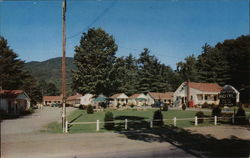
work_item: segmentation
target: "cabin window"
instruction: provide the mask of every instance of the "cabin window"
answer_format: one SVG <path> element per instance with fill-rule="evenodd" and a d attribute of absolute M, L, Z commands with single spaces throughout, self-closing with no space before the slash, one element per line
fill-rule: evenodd
<path fill-rule="evenodd" d="M 205 100 L 209 99 L 208 98 L 208 96 L 205 96 Z"/>
<path fill-rule="evenodd" d="M 167 101 L 165 98 L 164 100 L 165 104 Z"/>
<path fill-rule="evenodd" d="M 191 94 L 191 100 L 193 100 L 193 96 Z"/>

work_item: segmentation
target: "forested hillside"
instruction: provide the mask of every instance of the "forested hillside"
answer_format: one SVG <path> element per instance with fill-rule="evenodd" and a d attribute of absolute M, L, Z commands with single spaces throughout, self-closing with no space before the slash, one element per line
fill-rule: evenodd
<path fill-rule="evenodd" d="M 60 89 L 60 85 L 61 79 L 60 81 L 61 73 L 61 57 L 56 57 L 58 58 L 53 58 L 42 62 L 34 61 L 26 63 L 25 64 L 24 68 L 28 70 L 33 76 L 37 78 L 37 80 L 43 80 L 47 82 L 48 83 L 54 83 L 58 89 Z M 70 89 L 70 84 L 72 80 L 71 74 L 71 70 L 76 68 L 75 67 L 73 63 L 73 59 L 74 60 L 72 57 L 68 57 L 66 58 L 67 68 L 67 82 L 69 83 L 68 86 Z"/>

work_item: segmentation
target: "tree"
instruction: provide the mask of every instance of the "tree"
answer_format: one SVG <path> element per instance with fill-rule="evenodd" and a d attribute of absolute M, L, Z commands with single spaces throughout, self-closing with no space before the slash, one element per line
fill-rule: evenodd
<path fill-rule="evenodd" d="M 235 39 L 226 40 L 222 43 L 220 43 L 216 44 L 215 48 L 219 50 L 225 58 L 228 63 L 228 72 L 229 80 L 227 80 L 227 84 L 229 84 L 233 86 L 240 91 L 240 97 L 242 102 L 246 103 L 250 103 L 250 54 L 249 56 L 250 49 L 249 45 L 250 41 L 250 35 L 245 35 L 247 36 L 241 36 Z"/>
<path fill-rule="evenodd" d="M 150 54 L 149 50 L 146 48 L 144 48 L 144 50 L 140 55 L 139 59 L 137 60 L 138 66 L 138 77 L 139 81 L 138 86 L 138 91 L 143 93 L 151 91 L 158 92 L 164 92 L 170 90 L 171 88 L 168 81 L 170 67 L 165 66 L 165 65 L 160 63 L 156 57 L 151 55 Z"/>
<path fill-rule="evenodd" d="M 198 74 L 197 61 L 195 56 L 193 55 L 191 56 L 189 56 L 185 58 L 185 62 L 178 62 L 177 65 L 177 71 L 180 75 L 183 80 L 184 81 L 191 80 L 189 81 L 194 81 L 194 82 L 198 81 Z"/>
<path fill-rule="evenodd" d="M 200 81 L 204 82 L 217 83 L 221 85 L 224 85 L 229 79 L 228 73 L 229 69 L 228 63 L 225 57 L 222 53 L 221 51 L 216 48 L 210 47 L 209 45 L 205 44 L 206 45 L 201 48 L 203 48 L 203 52 L 200 56 L 199 54 L 197 64 L 199 75 Z"/>
<path fill-rule="evenodd" d="M 27 74 L 27 78 L 25 78 L 23 85 L 19 88 L 22 89 L 23 89 L 31 99 L 31 105 L 35 105 L 37 102 L 41 102 L 42 100 L 42 94 L 39 88 L 37 80 L 32 76 L 29 74 Z"/>
<path fill-rule="evenodd" d="M 24 61 L 18 59 L 18 55 L 15 53 L 13 51 L 8 45 L 8 44 L 7 40 L 2 37 L 0 37 L 0 80 L 0 87 L 2 87 L 4 89 L 17 89 L 24 83 L 24 79 L 27 78 L 27 72 L 23 70 L 24 65 Z"/>
<path fill-rule="evenodd" d="M 32 76 L 31 76 L 29 72 L 24 70 L 24 61 L 18 59 L 18 55 L 8 46 L 8 44 L 7 40 L 0 36 L 0 86 L 2 89 L 6 89 L 10 90 L 19 89 L 23 90 L 27 93 L 31 100 L 31 105 L 36 104 L 36 102 L 40 102 L 42 100 L 42 96 L 37 85 L 37 80 Z"/>
<path fill-rule="evenodd" d="M 138 82 L 138 71 L 136 63 L 136 60 L 131 54 L 129 55 L 130 56 L 117 58 L 115 64 L 114 64 L 112 73 L 115 78 L 114 79 L 117 83 L 118 86 L 115 92 L 116 93 L 126 93 L 127 95 L 131 95 L 137 92 Z"/>
<path fill-rule="evenodd" d="M 89 32 L 83 34 L 80 41 L 80 45 L 75 47 L 75 51 L 74 62 L 78 70 L 73 71 L 73 82 L 72 86 L 74 90 L 75 90 L 79 93 L 87 93 L 100 94 L 102 93 L 109 96 L 112 92 L 112 88 L 114 88 L 112 79 L 115 76 L 111 76 L 111 70 L 115 62 L 115 53 L 117 50 L 117 46 L 112 36 L 108 34 L 101 28 L 96 29 L 92 28 L 87 31 Z"/>

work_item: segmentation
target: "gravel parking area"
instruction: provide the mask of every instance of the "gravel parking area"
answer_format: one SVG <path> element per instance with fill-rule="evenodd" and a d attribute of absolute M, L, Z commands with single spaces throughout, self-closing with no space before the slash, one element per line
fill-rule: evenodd
<path fill-rule="evenodd" d="M 30 115 L 15 119 L 3 120 L 1 123 L 1 136 L 5 135 L 14 134 L 21 134 L 34 132 L 38 132 L 44 128 L 44 126 L 51 122 L 56 121 L 60 121 L 61 119 L 61 108 L 53 107 L 45 107 L 42 109 L 36 109 L 35 113 L 34 113 Z M 75 108 L 69 107 L 67 107 L 67 113 L 69 113 L 74 110 L 75 110 Z"/>

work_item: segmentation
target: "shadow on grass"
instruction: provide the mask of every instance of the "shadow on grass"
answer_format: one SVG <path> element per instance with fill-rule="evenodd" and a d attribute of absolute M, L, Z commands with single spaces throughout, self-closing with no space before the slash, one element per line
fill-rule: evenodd
<path fill-rule="evenodd" d="M 117 123 L 115 128 L 115 132 L 125 135 L 128 139 L 137 140 L 148 142 L 166 142 L 170 143 L 175 146 L 184 150 L 185 151 L 198 157 L 249 157 L 250 151 L 250 144 L 249 140 L 243 140 L 236 137 L 233 137 L 225 139 L 218 139 L 210 135 L 205 135 L 201 134 L 193 133 L 189 130 L 175 127 L 171 126 L 155 127 L 152 129 L 149 128 L 149 122 L 142 120 L 139 121 L 134 123 L 128 123 L 128 130 L 124 130 L 124 123 Z"/>
<path fill-rule="evenodd" d="M 144 117 L 134 116 L 130 116 L 120 115 L 122 116 L 117 116 L 113 119 L 118 120 L 123 120 L 127 119 L 128 121 L 131 120 L 143 120 L 148 118 Z"/>

